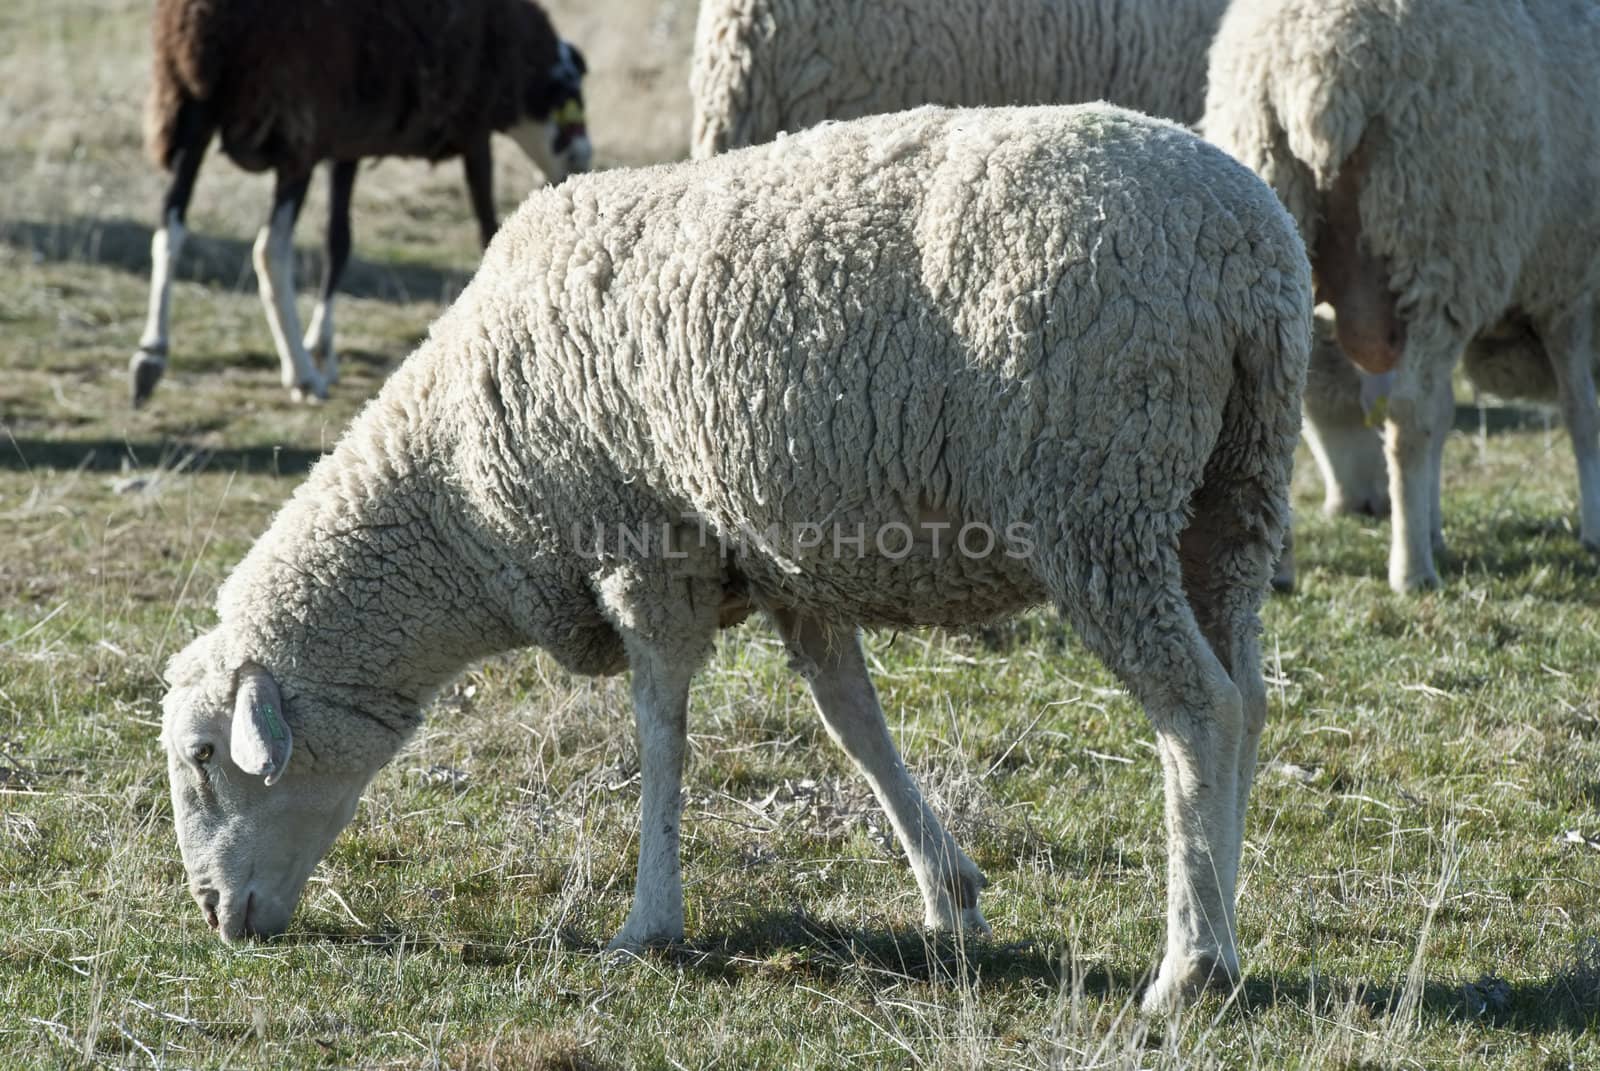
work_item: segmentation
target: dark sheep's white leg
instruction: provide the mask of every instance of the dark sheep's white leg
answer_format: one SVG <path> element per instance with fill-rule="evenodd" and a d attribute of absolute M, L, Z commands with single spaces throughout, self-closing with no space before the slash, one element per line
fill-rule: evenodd
<path fill-rule="evenodd" d="M 1386 445 L 1393 507 L 1389 578 L 1390 587 L 1400 593 L 1437 588 L 1441 582 L 1435 565 L 1435 550 L 1443 550 L 1440 473 L 1444 440 L 1450 429 L 1453 405 L 1449 372 L 1453 362 L 1437 368 L 1431 382 L 1424 376 L 1420 395 L 1412 402 L 1391 402 Z M 1424 361 L 1425 355 L 1419 354 L 1412 357 Z"/>
<path fill-rule="evenodd" d="M 791 653 L 793 667 L 807 680 L 817 709 L 831 738 L 848 754 L 865 777 L 906 852 L 924 901 L 926 925 L 934 929 L 986 933 L 990 932 L 978 906 L 978 893 L 988 882 L 939 821 L 908 772 L 891 737 L 865 664 L 855 628 L 832 625 L 788 611 L 774 611 L 771 615 Z"/>
<path fill-rule="evenodd" d="M 293 260 L 293 229 L 306 192 L 309 176 L 287 181 L 280 174 L 270 221 L 259 233 L 253 249 L 253 258 L 261 298 L 281 365 L 281 380 L 296 401 L 327 397 L 326 381 L 303 345 L 295 303 Z"/>
<path fill-rule="evenodd" d="M 1580 507 L 1580 536 L 1585 548 L 1600 551 L 1600 410 L 1597 406 L 1593 367 L 1594 353 L 1593 312 L 1586 308 L 1564 319 L 1540 328 L 1540 335 L 1556 375 L 1559 403 L 1572 445 L 1578 472 Z"/>
<path fill-rule="evenodd" d="M 130 363 L 130 391 L 133 404 L 137 406 L 149 397 L 164 371 L 170 348 L 169 316 L 171 283 L 177 259 L 181 252 L 186 235 L 181 212 L 175 208 L 169 208 L 164 217 L 162 227 L 154 233 L 151 243 L 151 281 L 146 323 L 140 339 L 139 346 Z"/>
<path fill-rule="evenodd" d="M 329 386 L 339 382 L 339 364 L 334 342 L 334 295 L 348 261 L 351 248 L 350 206 L 359 161 L 334 161 L 330 166 L 330 195 L 323 280 L 318 299 L 302 342 Z"/>
<path fill-rule="evenodd" d="M 212 130 L 203 107 L 194 102 L 185 102 L 179 115 L 171 164 L 173 177 L 163 200 L 161 222 L 151 241 L 151 282 L 146 321 L 139 345 L 129 364 L 130 401 L 137 408 L 149 398 L 164 373 L 170 353 L 170 296 L 172 280 L 186 238 L 185 215 Z"/>
<path fill-rule="evenodd" d="M 303 338 L 303 345 L 328 386 L 337 384 L 340 377 L 338 357 L 334 344 L 333 294 L 325 291 L 315 305 Z"/>

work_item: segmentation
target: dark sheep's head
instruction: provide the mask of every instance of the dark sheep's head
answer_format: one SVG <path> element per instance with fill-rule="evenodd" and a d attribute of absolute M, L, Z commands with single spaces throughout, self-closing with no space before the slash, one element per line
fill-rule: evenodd
<path fill-rule="evenodd" d="M 549 69 L 531 74 L 523 94 L 522 117 L 507 133 L 543 172 L 550 183 L 557 184 L 570 175 L 588 170 L 593 151 L 587 133 L 582 93 L 582 79 L 587 70 L 585 59 L 576 47 L 563 40 L 558 45 L 556 62 Z"/>

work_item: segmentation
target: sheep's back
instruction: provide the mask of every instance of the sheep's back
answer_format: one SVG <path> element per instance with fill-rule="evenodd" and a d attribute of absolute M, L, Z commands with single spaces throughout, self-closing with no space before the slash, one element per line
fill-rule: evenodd
<path fill-rule="evenodd" d="M 846 535 L 930 524 L 1058 527 L 1068 515 L 1122 522 L 1131 509 L 1179 521 L 1219 431 L 1237 354 L 1264 320 L 1305 318 L 1305 257 L 1281 206 L 1244 168 L 1177 128 L 1109 108 L 952 111 L 931 109 L 821 129 L 696 165 L 584 177 L 530 199 L 492 246 L 467 305 L 499 342 L 481 349 L 510 432 L 506 438 L 541 459 L 556 438 L 577 471 L 607 475 L 540 494 L 579 500 L 565 513 L 625 521 L 695 515 L 722 537 L 813 524 Z M 931 557 L 926 542 L 907 558 L 752 548 L 740 567 L 754 583 L 870 621 L 964 621 L 1036 600 L 1041 593 L 1024 557 Z"/>

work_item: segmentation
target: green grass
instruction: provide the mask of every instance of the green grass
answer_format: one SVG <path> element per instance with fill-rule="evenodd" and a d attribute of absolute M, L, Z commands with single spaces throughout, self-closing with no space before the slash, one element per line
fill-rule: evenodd
<path fill-rule="evenodd" d="M 624 683 L 571 678 L 535 652 L 476 666 L 441 700 L 416 742 L 383 773 L 313 883 L 286 938 L 237 950 L 215 941 L 183 888 L 157 736 L 163 660 L 209 621 L 214 590 L 320 450 L 403 356 L 472 268 L 476 242 L 454 170 L 387 161 L 365 174 L 357 197 L 357 264 L 338 320 L 348 376 L 327 406 L 296 409 L 284 400 L 246 257 L 268 186 L 214 158 L 203 173 L 174 311 L 174 366 L 149 410 L 129 413 L 122 370 L 142 324 L 149 217 L 161 183 L 137 155 L 143 3 L 23 0 L 0 11 L 0 174 L 0 595 L 0 1066 L 655 1067 L 1591 1067 L 1600 1065 L 1600 569 L 1572 532 L 1576 481 L 1563 434 L 1524 420 L 1453 440 L 1447 455 L 1445 591 L 1406 600 L 1383 585 L 1387 524 L 1317 516 L 1312 474 L 1298 474 L 1300 593 L 1268 605 L 1265 642 L 1273 701 L 1248 832 L 1239 926 L 1249 977 L 1236 998 L 1208 997 L 1176 1022 L 1143 1023 L 1130 1009 L 1161 942 L 1164 895 L 1158 764 L 1142 714 L 1052 618 L 1037 614 L 978 635 L 878 634 L 869 641 L 885 706 L 912 767 L 992 883 L 984 901 L 994 939 L 957 944 L 923 935 L 915 886 L 869 794 L 826 737 L 770 633 L 752 625 L 726 635 L 693 695 L 685 834 L 689 942 L 626 968 L 608 968 L 598 951 L 622 922 L 631 895 L 639 782 Z M 612 0 L 612 25 L 675 25 L 630 60 L 642 70 L 682 70 L 683 13 L 641 0 Z M 505 161 L 508 204 L 527 179 Z M 312 205 L 300 239 L 310 249 L 321 209 Z M 615 160 L 639 151 L 615 125 Z"/>

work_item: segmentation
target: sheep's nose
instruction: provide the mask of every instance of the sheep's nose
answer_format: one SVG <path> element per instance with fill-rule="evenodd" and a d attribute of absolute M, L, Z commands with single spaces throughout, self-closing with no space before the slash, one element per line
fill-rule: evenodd
<path fill-rule="evenodd" d="M 192 894 L 201 908 L 208 925 L 212 930 L 217 930 L 220 925 L 218 910 L 220 895 L 216 890 L 207 888 L 197 888 L 192 890 Z"/>

